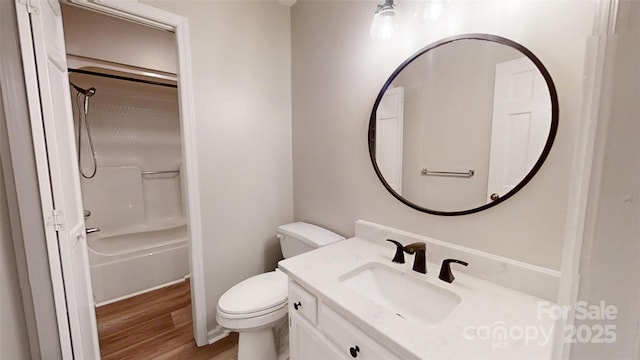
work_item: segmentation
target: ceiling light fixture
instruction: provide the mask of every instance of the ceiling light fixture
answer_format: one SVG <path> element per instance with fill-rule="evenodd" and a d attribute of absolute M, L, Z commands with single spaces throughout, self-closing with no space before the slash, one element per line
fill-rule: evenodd
<path fill-rule="evenodd" d="M 393 0 L 385 0 L 384 4 L 378 5 L 370 29 L 370 35 L 373 39 L 388 40 L 392 38 L 394 34 L 398 30 L 400 23 L 400 13 L 395 8 Z"/>

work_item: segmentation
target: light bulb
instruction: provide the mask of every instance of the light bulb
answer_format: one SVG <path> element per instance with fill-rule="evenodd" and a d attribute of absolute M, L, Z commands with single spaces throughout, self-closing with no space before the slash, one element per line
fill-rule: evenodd
<path fill-rule="evenodd" d="M 440 17 L 443 11 L 444 4 L 444 0 L 432 0 L 431 5 L 430 19 L 433 21 L 437 21 Z"/>
<path fill-rule="evenodd" d="M 399 28 L 400 22 L 400 13 L 391 7 L 390 7 L 380 9 L 375 13 L 370 30 L 370 35 L 373 39 L 388 40 L 392 38 Z"/>

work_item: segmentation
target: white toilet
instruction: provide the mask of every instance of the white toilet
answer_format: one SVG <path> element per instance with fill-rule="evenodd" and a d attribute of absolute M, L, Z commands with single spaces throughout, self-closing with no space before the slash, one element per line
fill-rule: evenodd
<path fill-rule="evenodd" d="M 274 328 L 285 320 L 287 316 L 287 276 L 280 271 L 276 270 L 254 276 L 237 284 L 223 294 L 218 302 L 216 318 L 219 325 L 225 328 L 239 333 L 238 360 L 276 360 L 278 356 Z M 310 224 L 301 222 L 278 226 L 278 236 L 284 257 L 288 258 L 345 239 L 345 238 L 326 229 Z"/>

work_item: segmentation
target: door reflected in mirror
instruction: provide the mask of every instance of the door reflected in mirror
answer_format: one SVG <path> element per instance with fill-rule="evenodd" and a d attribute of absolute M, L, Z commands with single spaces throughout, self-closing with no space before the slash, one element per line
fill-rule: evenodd
<path fill-rule="evenodd" d="M 479 211 L 504 201 L 526 184 L 540 167 L 551 147 L 557 127 L 557 96 L 549 74 L 536 57 L 522 46 L 506 39 L 490 35 L 472 34 L 444 40 L 427 47 L 405 61 L 391 76 L 379 94 L 372 113 L 369 129 L 370 152 L 374 168 L 385 186 L 395 197 L 418 210 L 441 215 L 458 215 Z"/>

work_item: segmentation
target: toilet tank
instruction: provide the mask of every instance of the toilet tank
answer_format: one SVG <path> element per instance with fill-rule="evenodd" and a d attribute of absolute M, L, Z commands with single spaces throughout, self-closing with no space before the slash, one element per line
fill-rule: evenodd
<path fill-rule="evenodd" d="M 302 222 L 293 223 L 279 226 L 277 235 L 280 240 L 281 249 L 284 257 L 287 258 L 307 252 L 320 247 L 328 245 L 337 241 L 344 240 L 344 237 L 324 228 L 311 224 Z"/>

